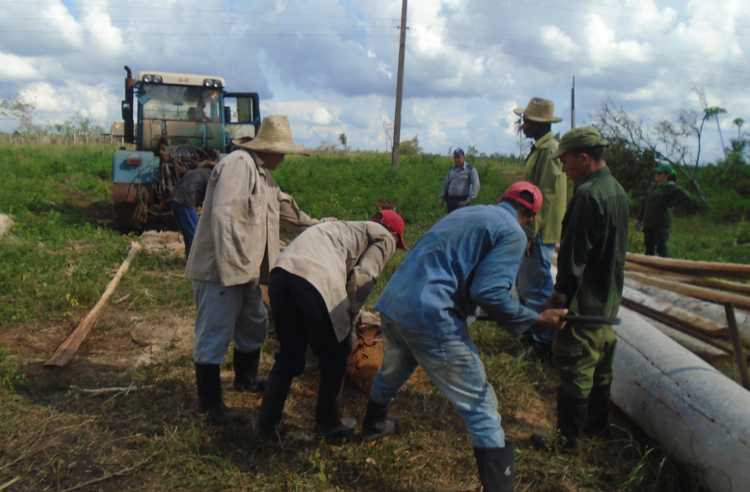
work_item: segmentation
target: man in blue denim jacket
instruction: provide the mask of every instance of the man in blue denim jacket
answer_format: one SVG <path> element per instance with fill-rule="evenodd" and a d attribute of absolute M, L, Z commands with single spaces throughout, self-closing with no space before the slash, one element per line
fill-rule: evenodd
<path fill-rule="evenodd" d="M 363 425 L 364 436 L 371 437 L 395 433 L 396 422 L 387 418 L 387 405 L 418 365 L 422 367 L 436 386 L 452 403 L 464 420 L 471 435 L 480 477 L 485 490 L 512 490 L 513 470 L 513 452 L 505 440 L 494 391 L 488 381 L 477 349 L 469 336 L 467 319 L 480 307 L 499 324 L 520 334 L 537 322 L 558 329 L 565 309 L 548 310 L 538 313 L 523 306 L 510 294 L 528 238 L 521 226 L 530 223 L 542 206 L 542 194 L 536 186 L 526 181 L 510 185 L 499 204 L 465 207 L 450 213 L 431 228 L 417 243 L 392 277 L 376 306 L 383 318 L 384 362 L 374 381 Z"/>

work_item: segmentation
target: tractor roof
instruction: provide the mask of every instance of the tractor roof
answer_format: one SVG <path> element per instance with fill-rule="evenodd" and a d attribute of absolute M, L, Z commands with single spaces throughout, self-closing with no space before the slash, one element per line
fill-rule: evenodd
<path fill-rule="evenodd" d="M 216 80 L 220 81 L 223 88 L 226 84 L 224 79 L 225 78 L 213 75 L 189 74 L 158 71 L 143 71 L 138 74 L 137 81 L 143 81 L 144 76 L 150 75 L 151 76 L 157 75 L 161 77 L 164 84 L 184 85 L 193 86 L 203 86 L 206 79 Z"/>

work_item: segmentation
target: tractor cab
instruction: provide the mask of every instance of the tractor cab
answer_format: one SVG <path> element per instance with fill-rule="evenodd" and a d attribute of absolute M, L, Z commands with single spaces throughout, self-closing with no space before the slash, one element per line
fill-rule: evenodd
<path fill-rule="evenodd" d="M 220 76 L 151 71 L 142 72 L 134 79 L 129 68 L 125 67 L 127 74 L 125 81 L 125 98 L 122 102 L 122 114 L 124 125 L 124 142 L 133 146 L 132 150 L 122 148 L 113 155 L 113 175 L 112 197 L 118 221 L 126 228 L 144 224 L 150 216 L 166 212 L 165 204 L 176 181 L 188 170 L 207 160 L 218 160 L 222 154 L 230 151 L 232 139 L 254 137 L 260 125 L 259 96 L 255 92 L 232 93 L 225 91 L 225 80 Z"/>

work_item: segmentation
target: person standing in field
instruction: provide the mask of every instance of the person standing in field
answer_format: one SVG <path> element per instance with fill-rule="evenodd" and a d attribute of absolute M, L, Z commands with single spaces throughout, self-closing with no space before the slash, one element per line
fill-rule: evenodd
<path fill-rule="evenodd" d="M 527 157 L 524 172 L 524 179 L 534 184 L 541 190 L 544 200 L 543 206 L 530 228 L 530 236 L 529 245 L 520 267 L 517 282 L 517 288 L 520 299 L 524 305 L 538 312 L 542 310 L 552 293 L 553 283 L 551 268 L 555 244 L 560 241 L 562 221 L 567 203 L 567 181 L 560 162 L 557 158 L 558 143 L 551 129 L 551 124 L 560 122 L 561 118 L 554 116 L 554 102 L 534 96 L 524 108 L 517 108 L 513 112 L 522 118 L 521 129 L 526 137 L 535 140 Z M 530 331 L 532 342 L 541 355 L 550 353 L 555 331 L 536 325 Z"/>
<path fill-rule="evenodd" d="M 602 155 L 608 143 L 594 127 L 582 127 L 570 131 L 561 138 L 557 155 L 562 162 L 564 171 L 576 187 L 563 221 L 562 236 L 558 258 L 558 272 L 550 306 L 569 309 L 572 315 L 595 316 L 603 319 L 602 323 L 568 323 L 557 335 L 554 346 L 554 354 L 561 381 L 557 394 L 557 426 L 568 447 L 575 447 L 581 431 L 589 435 L 605 435 L 608 431 L 608 410 L 616 337 L 610 322 L 618 314 L 623 288 L 629 212 L 628 197 L 620 184 L 612 175 Z"/>
<path fill-rule="evenodd" d="M 185 257 L 189 256 L 199 217 L 196 208 L 201 206 L 205 197 L 208 181 L 212 171 L 213 165 L 208 163 L 188 171 L 181 177 L 175 186 L 169 198 L 168 203 L 182 234 L 185 245 Z"/>
<path fill-rule="evenodd" d="M 404 221 L 396 211 L 382 209 L 369 221 L 337 221 L 321 223 L 305 230 L 284 249 L 271 273 L 269 287 L 270 302 L 280 348 L 270 374 L 255 428 L 263 435 L 272 435 L 276 432 L 293 379 L 301 374 L 305 367 L 305 355 L 308 344 L 318 356 L 320 372 L 315 418 L 315 431 L 325 439 L 336 440 L 352 436 L 357 422 L 351 418 L 340 418 L 337 400 L 343 381 L 348 357 L 352 347 L 351 334 L 355 318 L 386 264 L 397 248 L 404 249 Z"/>
<path fill-rule="evenodd" d="M 638 221 L 636 225 L 636 230 L 643 231 L 646 255 L 657 255 L 663 257 L 669 257 L 668 242 L 671 230 L 672 220 L 672 208 L 679 206 L 686 208 L 698 208 L 698 201 L 676 183 L 676 172 L 672 166 L 665 163 L 657 164 L 655 172 L 655 184 L 649 191 L 643 200 Z"/>
<path fill-rule="evenodd" d="M 494 391 L 487 379 L 479 353 L 468 332 L 469 319 L 479 306 L 503 327 L 522 333 L 535 323 L 547 323 L 556 328 L 566 309 L 552 309 L 538 313 L 519 304 L 511 292 L 528 238 L 521 226 L 532 222 L 542 206 L 543 198 L 537 187 L 527 182 L 518 182 L 508 187 L 499 204 L 464 207 L 449 214 L 435 224 L 416 244 L 391 278 L 375 307 L 381 314 L 384 345 L 384 361 L 373 383 L 363 423 L 363 434 L 368 439 L 397 432 L 397 421 L 387 418 L 387 406 L 418 365 L 423 368 L 433 383 L 451 402 L 466 424 L 471 436 L 483 490 L 511 491 L 513 482 L 513 451 L 503 432 Z"/>
<path fill-rule="evenodd" d="M 480 182 L 477 170 L 470 164 L 465 161 L 465 155 L 463 149 L 457 147 L 453 152 L 453 156 L 454 164 L 447 175 L 444 179 L 441 200 L 446 204 L 447 214 L 456 209 L 470 204 L 478 195 L 480 188 Z"/>
<path fill-rule="evenodd" d="M 280 165 L 286 154 L 306 154 L 302 146 L 294 144 L 288 120 L 285 116 L 274 115 L 264 118 L 256 138 L 248 142 L 241 140 L 234 143 L 239 148 L 221 159 L 210 175 L 204 205 L 186 267 L 186 277 L 192 280 L 197 313 L 193 354 L 200 409 L 207 413 L 209 424 L 223 424 L 235 415 L 226 408 L 223 402 L 220 379 L 220 368 L 230 341 L 234 341 L 234 389 L 263 392 L 263 383 L 257 376 L 261 350 L 266 334 L 268 316 L 261 296 L 260 283 L 267 281 L 270 267 L 275 264 L 280 249 L 279 234 L 280 221 L 303 227 L 319 223 L 300 210 L 293 198 L 280 190 L 271 173 Z"/>

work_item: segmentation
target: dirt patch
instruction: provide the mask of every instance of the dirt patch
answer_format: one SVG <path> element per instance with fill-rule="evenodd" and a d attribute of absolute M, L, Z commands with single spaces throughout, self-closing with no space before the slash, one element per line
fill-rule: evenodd
<path fill-rule="evenodd" d="M 149 254 L 179 257 L 184 257 L 185 253 L 185 247 L 180 233 L 173 231 L 146 231 L 140 237 L 140 241 L 144 248 L 144 251 Z"/>

